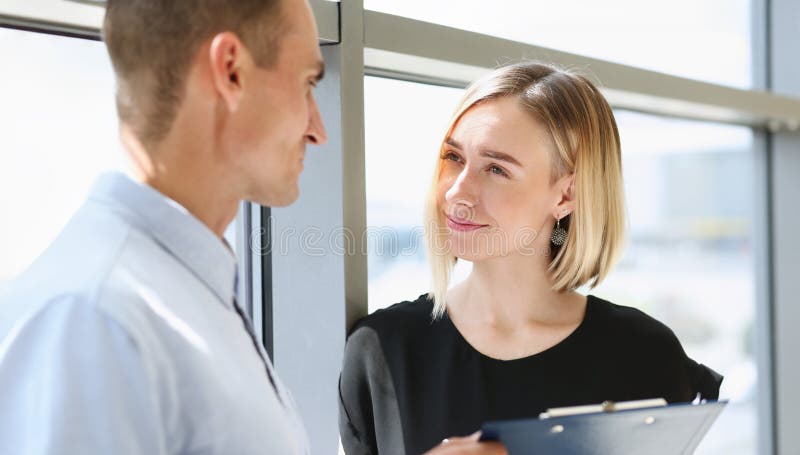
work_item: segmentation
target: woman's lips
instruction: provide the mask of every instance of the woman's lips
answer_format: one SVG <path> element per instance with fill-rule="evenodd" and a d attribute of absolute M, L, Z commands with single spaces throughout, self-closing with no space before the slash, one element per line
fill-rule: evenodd
<path fill-rule="evenodd" d="M 485 225 L 475 224 L 464 221 L 457 221 L 447 216 L 447 224 L 450 229 L 457 231 L 466 232 L 475 230 L 487 226 Z"/>

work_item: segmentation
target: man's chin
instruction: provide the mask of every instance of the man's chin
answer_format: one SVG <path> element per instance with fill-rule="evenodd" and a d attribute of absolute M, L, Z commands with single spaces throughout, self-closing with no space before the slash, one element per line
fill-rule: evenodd
<path fill-rule="evenodd" d="M 283 191 L 271 194 L 262 201 L 258 201 L 259 204 L 272 207 L 283 207 L 293 204 L 299 197 L 299 189 L 296 183 L 290 188 L 285 188 Z"/>

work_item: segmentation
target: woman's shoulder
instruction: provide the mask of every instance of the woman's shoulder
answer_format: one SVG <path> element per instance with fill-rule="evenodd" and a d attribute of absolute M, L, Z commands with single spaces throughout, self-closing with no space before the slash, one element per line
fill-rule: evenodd
<path fill-rule="evenodd" d="M 427 295 L 422 295 L 416 299 L 399 302 L 374 312 L 356 322 L 348 334 L 345 351 L 345 364 L 364 363 L 383 364 L 397 358 L 400 353 L 411 353 L 418 355 L 425 351 L 424 347 L 429 347 L 440 338 L 441 331 L 435 329 L 441 326 L 432 318 L 433 302 Z"/>
<path fill-rule="evenodd" d="M 642 343 L 650 347 L 656 345 L 674 349 L 681 346 L 674 332 L 665 324 L 641 310 L 633 307 L 616 304 L 604 299 L 594 296 L 589 296 L 592 319 L 596 322 L 595 327 L 607 336 L 625 343 Z"/>
<path fill-rule="evenodd" d="M 717 399 L 723 377 L 705 365 L 699 364 L 687 356 L 677 336 L 668 326 L 638 309 L 628 306 L 618 305 L 591 295 L 592 309 L 596 316 L 598 336 L 606 336 L 614 345 L 614 351 L 618 357 L 631 359 L 638 368 L 651 372 L 654 381 L 663 381 L 662 389 L 666 391 L 663 395 L 671 402 L 691 400 L 698 392 L 704 399 Z"/>
<path fill-rule="evenodd" d="M 422 294 L 416 299 L 399 302 L 378 310 L 368 315 L 356 322 L 350 332 L 351 335 L 363 328 L 368 328 L 380 335 L 399 335 L 413 333 L 420 330 L 424 330 L 435 322 L 432 316 L 433 306 L 433 300 L 426 294 Z"/>

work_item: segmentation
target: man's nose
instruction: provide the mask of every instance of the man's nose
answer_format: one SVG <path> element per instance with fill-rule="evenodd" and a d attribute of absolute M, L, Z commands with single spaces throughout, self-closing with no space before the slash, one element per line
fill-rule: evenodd
<path fill-rule="evenodd" d="M 326 143 L 328 138 L 327 135 L 316 100 L 312 98 L 310 109 L 310 115 L 308 128 L 305 135 L 306 137 L 306 142 L 316 145 L 322 145 Z"/>

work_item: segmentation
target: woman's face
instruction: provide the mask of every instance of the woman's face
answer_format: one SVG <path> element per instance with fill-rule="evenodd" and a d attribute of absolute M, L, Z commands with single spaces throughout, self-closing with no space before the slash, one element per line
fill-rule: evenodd
<path fill-rule="evenodd" d="M 551 155 L 556 151 L 548 133 L 532 116 L 521 109 L 514 98 L 507 97 L 478 104 L 463 114 L 446 140 L 442 150 L 442 160 L 437 189 L 437 204 L 445 217 L 449 253 L 459 258 L 472 261 L 511 255 L 549 255 L 549 239 L 555 215 L 572 210 L 571 202 L 564 202 L 563 192 L 568 190 L 571 179 L 569 175 L 551 185 Z"/>

